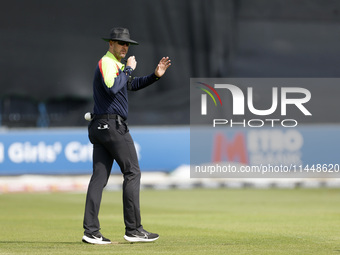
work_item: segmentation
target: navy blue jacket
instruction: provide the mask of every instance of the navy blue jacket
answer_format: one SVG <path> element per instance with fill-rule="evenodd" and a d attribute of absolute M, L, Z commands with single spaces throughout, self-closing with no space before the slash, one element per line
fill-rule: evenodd
<path fill-rule="evenodd" d="M 94 114 L 117 114 L 126 120 L 128 116 L 128 90 L 135 91 L 147 87 L 159 79 L 154 73 L 147 76 L 139 77 L 131 77 L 133 69 L 128 66 L 125 69 L 123 64 L 118 61 L 109 51 L 98 63 L 95 72 L 93 83 L 94 110 Z"/>

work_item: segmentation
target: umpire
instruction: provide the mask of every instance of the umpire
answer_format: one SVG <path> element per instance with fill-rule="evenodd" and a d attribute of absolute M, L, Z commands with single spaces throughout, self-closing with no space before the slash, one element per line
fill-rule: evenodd
<path fill-rule="evenodd" d="M 128 90 L 135 91 L 146 87 L 153 83 L 163 76 L 169 66 L 171 65 L 169 57 L 163 57 L 158 64 L 154 72 L 148 76 L 138 77 L 133 77 L 132 74 L 136 67 L 137 63 L 135 57 L 131 56 L 127 59 L 126 66 L 120 62 L 126 55 L 130 45 L 139 45 L 136 41 L 130 39 L 129 29 L 117 27 L 112 29 L 109 38 L 102 38 L 109 43 L 109 50 L 100 60 L 96 68 L 93 83 L 94 110 L 93 117 L 88 127 L 90 140 L 93 145 L 93 173 L 88 187 L 83 225 L 85 231 L 82 240 L 84 242 L 94 244 L 108 244 L 112 242 L 100 233 L 100 226 L 98 217 L 102 196 L 102 192 L 108 181 L 114 160 L 118 163 L 124 178 L 123 187 L 123 199 L 125 231 L 124 239 L 130 242 L 148 242 L 157 240 L 159 235 L 145 230 L 141 224 L 139 195 L 140 197 L 140 180 L 141 174 L 134 144 L 126 122 L 128 114 Z"/>

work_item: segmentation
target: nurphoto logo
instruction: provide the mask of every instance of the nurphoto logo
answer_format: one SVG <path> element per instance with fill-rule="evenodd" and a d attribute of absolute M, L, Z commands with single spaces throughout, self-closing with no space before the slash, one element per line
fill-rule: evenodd
<path fill-rule="evenodd" d="M 199 83 L 202 87 L 195 86 L 204 92 L 201 95 L 201 100 L 200 115 L 203 116 L 209 115 L 209 111 L 217 111 L 214 109 L 209 109 L 208 105 L 207 94 L 214 103 L 215 107 L 231 107 L 233 116 L 246 116 L 246 111 L 256 116 L 260 116 L 263 118 L 255 118 L 238 120 L 222 118 L 212 118 L 212 126 L 215 127 L 223 125 L 227 125 L 231 127 L 261 127 L 266 124 L 272 127 L 276 126 L 289 127 L 294 127 L 298 125 L 297 119 L 287 118 L 287 106 L 292 106 L 294 111 L 299 111 L 306 116 L 310 116 L 313 114 L 306 108 L 305 104 L 311 100 L 311 93 L 308 89 L 300 87 L 271 87 L 271 95 L 267 95 L 262 100 L 267 102 L 270 101 L 271 103 L 270 107 L 265 109 L 258 109 L 254 104 L 254 87 L 247 87 L 245 94 L 238 85 L 228 84 L 217 84 L 211 85 L 201 82 L 196 82 L 196 86 Z M 225 99 L 222 100 L 224 94 L 232 95 L 232 102 L 225 102 L 228 104 L 223 104 Z M 272 113 L 278 112 L 283 119 L 271 118 Z"/>
<path fill-rule="evenodd" d="M 337 109 L 339 105 L 337 98 L 340 80 L 336 78 L 200 78 L 190 78 L 190 178 L 197 178 L 338 178 L 340 172 L 338 152 L 340 148 L 339 127 L 334 124 L 337 117 L 331 109 Z M 325 153 L 320 155 L 320 147 Z"/>

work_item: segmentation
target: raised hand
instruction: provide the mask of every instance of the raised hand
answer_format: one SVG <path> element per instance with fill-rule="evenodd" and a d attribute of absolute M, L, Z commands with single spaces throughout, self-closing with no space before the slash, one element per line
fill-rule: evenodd
<path fill-rule="evenodd" d="M 169 57 L 163 57 L 160 61 L 155 70 L 155 75 L 160 78 L 161 77 L 163 76 L 167 69 L 171 64 L 171 59 L 170 61 Z"/>
<path fill-rule="evenodd" d="M 136 62 L 135 56 L 130 56 L 127 61 L 126 66 L 130 66 L 133 70 L 135 70 L 137 65 L 137 60 Z"/>

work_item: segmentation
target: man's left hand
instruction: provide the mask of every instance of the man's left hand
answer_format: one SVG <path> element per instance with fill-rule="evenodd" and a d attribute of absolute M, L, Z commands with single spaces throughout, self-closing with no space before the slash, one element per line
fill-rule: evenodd
<path fill-rule="evenodd" d="M 157 67 L 156 66 L 155 75 L 159 78 L 163 76 L 167 69 L 171 64 L 171 59 L 170 61 L 169 57 L 163 57 L 160 61 Z"/>

